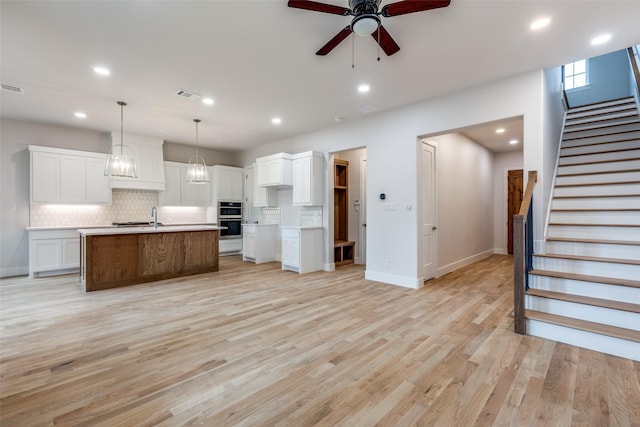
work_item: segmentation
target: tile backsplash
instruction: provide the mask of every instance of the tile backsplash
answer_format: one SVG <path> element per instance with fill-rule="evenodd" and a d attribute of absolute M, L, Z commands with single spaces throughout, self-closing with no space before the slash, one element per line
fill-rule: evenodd
<path fill-rule="evenodd" d="M 151 219 L 150 213 L 152 206 L 157 206 L 158 200 L 158 192 L 152 191 L 113 189 L 112 194 L 112 204 L 107 206 L 97 205 L 86 206 L 82 205 L 31 205 L 30 210 L 30 227 L 67 226 L 80 226 L 109 225 L 114 222 L 139 221 L 147 221 Z M 202 223 L 207 222 L 207 207 L 158 207 L 158 221 L 169 224 L 174 223 Z"/>

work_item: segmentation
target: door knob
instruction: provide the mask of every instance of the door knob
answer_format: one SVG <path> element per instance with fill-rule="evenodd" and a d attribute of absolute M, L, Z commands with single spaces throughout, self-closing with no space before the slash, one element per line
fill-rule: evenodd
<path fill-rule="evenodd" d="M 434 226 L 432 228 L 433 231 L 437 230 L 437 228 L 438 227 Z"/>

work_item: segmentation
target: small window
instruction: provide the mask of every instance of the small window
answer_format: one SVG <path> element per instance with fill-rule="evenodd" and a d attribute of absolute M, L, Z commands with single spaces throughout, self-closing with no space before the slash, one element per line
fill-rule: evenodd
<path fill-rule="evenodd" d="M 565 90 L 577 88 L 587 85 L 587 59 L 583 59 L 569 64 L 564 65 L 564 78 Z"/>

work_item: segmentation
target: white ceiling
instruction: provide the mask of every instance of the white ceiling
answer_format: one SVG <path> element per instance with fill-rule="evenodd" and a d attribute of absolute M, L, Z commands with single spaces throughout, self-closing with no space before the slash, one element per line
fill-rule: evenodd
<path fill-rule="evenodd" d="M 192 118 L 200 118 L 200 144 L 216 149 L 239 150 L 338 124 L 335 117 L 350 121 L 362 117 L 361 107 L 376 106 L 374 114 L 515 74 L 551 66 L 624 48 L 640 42 L 640 1 L 604 0 L 599 1 L 453 0 L 448 8 L 382 19 L 384 25 L 402 49 L 397 54 L 377 60 L 377 46 L 371 37 L 347 39 L 325 58 L 313 54 L 350 21 L 347 17 L 288 8 L 286 0 L 176 1 L 0 1 L 1 34 L 1 83 L 24 88 L 24 95 L 1 91 L 1 117 L 74 126 L 104 131 L 119 130 L 120 114 L 116 101 L 126 101 L 124 125 L 126 132 L 155 136 L 172 142 L 195 143 L 195 128 Z M 215 99 L 213 107 L 175 96 L 177 89 L 189 90 Z M 533 19 L 550 16 L 551 26 L 535 33 L 528 28 Z M 604 32 L 612 33 L 611 42 L 597 47 L 590 46 L 589 39 Z M 91 69 L 97 64 L 111 68 L 111 77 L 98 77 Z M 359 94 L 355 87 L 364 81 L 372 87 L 368 94 Z M 76 111 L 84 111 L 88 117 L 82 121 L 73 116 Z M 347 6 L 347 0 L 327 0 L 329 4 Z M 282 125 L 273 126 L 271 117 L 282 117 Z M 352 69 L 352 45 L 356 66 Z"/>

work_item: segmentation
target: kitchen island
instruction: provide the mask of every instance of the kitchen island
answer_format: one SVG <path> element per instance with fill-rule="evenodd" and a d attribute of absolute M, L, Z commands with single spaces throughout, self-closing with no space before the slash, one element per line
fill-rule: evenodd
<path fill-rule="evenodd" d="M 219 271 L 219 230 L 223 227 L 211 226 L 195 226 L 173 226 L 117 228 L 95 228 L 79 229 L 80 237 L 80 283 L 85 292 L 131 285 L 189 275 Z"/>

